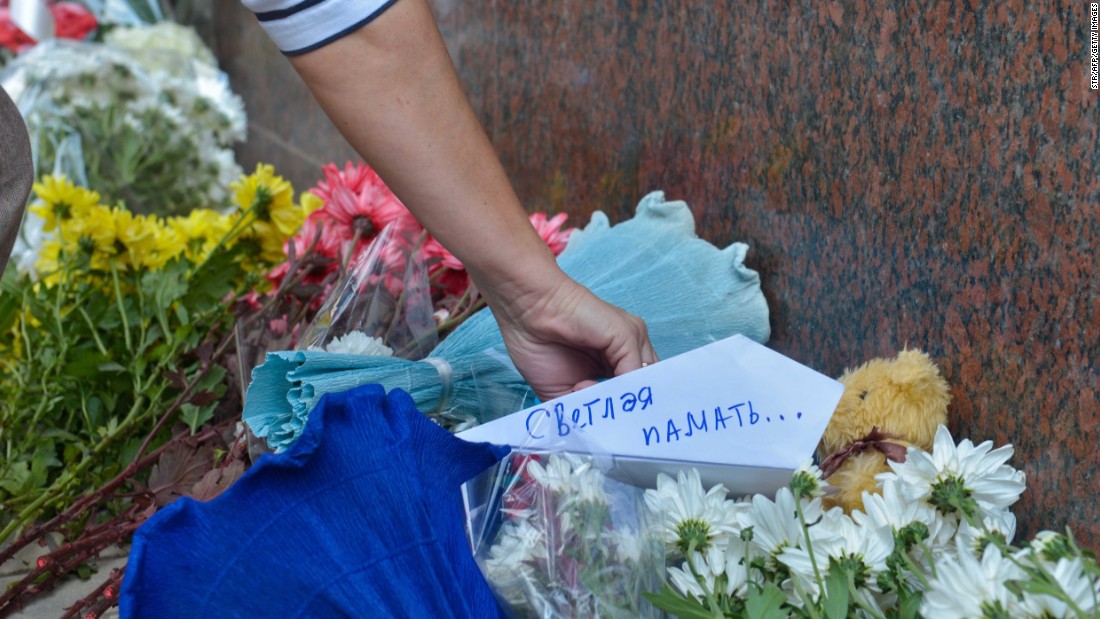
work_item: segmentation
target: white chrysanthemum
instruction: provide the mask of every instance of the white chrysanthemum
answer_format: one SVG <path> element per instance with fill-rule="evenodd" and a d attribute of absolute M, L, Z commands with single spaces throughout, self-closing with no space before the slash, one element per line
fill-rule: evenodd
<path fill-rule="evenodd" d="M 545 533 L 532 525 L 527 519 L 504 523 L 497 542 L 490 550 L 489 555 L 484 562 L 486 576 L 505 599 L 514 604 L 523 601 L 530 581 L 536 577 L 535 563 L 546 560 L 548 556 L 546 537 Z"/>
<path fill-rule="evenodd" d="M 1062 591 L 1073 603 L 1075 609 L 1064 601 L 1053 596 L 1041 594 L 1026 593 L 1022 605 L 1032 617 L 1075 617 L 1077 608 L 1088 616 L 1095 616 L 1100 607 L 1097 603 L 1100 598 L 1100 582 L 1086 574 L 1081 558 L 1060 558 L 1056 564 L 1042 562 L 1046 570 L 1053 578 Z"/>
<path fill-rule="evenodd" d="M 580 503 L 588 503 L 606 505 L 608 501 L 604 488 L 605 477 L 601 471 L 594 467 L 590 467 L 585 470 L 577 472 L 571 485 L 571 491 L 567 500 L 569 504 Z"/>
<path fill-rule="evenodd" d="M 899 491 L 896 478 L 881 482 L 882 493 L 863 492 L 863 511 L 856 510 L 851 514 L 854 521 L 862 526 L 888 527 L 891 531 L 898 531 L 914 523 L 921 523 L 929 530 L 928 542 L 934 545 L 945 544 L 954 537 L 956 525 L 954 520 L 945 517 L 925 502 L 909 500 Z"/>
<path fill-rule="evenodd" d="M 1016 528 L 1016 517 L 1009 509 L 1004 509 L 994 512 L 983 513 L 980 526 L 972 526 L 965 518 L 959 524 L 956 539 L 967 546 L 970 550 L 977 554 L 981 553 L 987 543 L 990 543 L 992 537 L 997 537 L 1010 544 L 1014 537 Z"/>
<path fill-rule="evenodd" d="M 548 559 L 547 541 L 545 532 L 536 527 L 527 518 L 508 522 L 503 525 L 497 543 L 493 545 L 485 563 L 491 580 L 503 582 L 515 577 L 520 573 L 532 571 L 531 561 Z"/>
<path fill-rule="evenodd" d="M 645 556 L 663 556 L 663 543 L 658 540 L 639 531 L 626 528 L 616 528 L 609 533 L 616 559 L 624 563 L 637 563 Z"/>
<path fill-rule="evenodd" d="M 527 462 L 526 471 L 538 484 L 556 493 L 568 493 L 573 486 L 576 476 L 582 474 L 591 468 L 591 462 L 585 461 L 573 454 L 565 453 L 561 454 L 550 454 L 545 467 L 538 461 L 532 458 Z"/>
<path fill-rule="evenodd" d="M 1039 553 L 1043 559 L 1052 562 L 1062 558 L 1070 558 L 1078 556 L 1079 551 L 1075 549 L 1068 538 L 1063 534 L 1048 530 L 1044 530 L 1036 534 L 1024 549 L 1020 550 L 1020 557 L 1026 557 L 1033 553 Z"/>
<path fill-rule="evenodd" d="M 384 344 L 380 338 L 372 337 L 360 331 L 353 331 L 341 337 L 337 337 L 325 346 L 325 351 L 331 353 L 389 357 L 393 355 L 393 350 Z"/>
<path fill-rule="evenodd" d="M 196 71 L 196 93 L 214 105 L 207 116 L 216 116 L 216 125 L 215 132 L 220 142 L 225 145 L 244 140 L 247 132 L 247 117 L 243 100 L 231 89 L 227 75 L 212 67 L 204 67 Z"/>
<path fill-rule="evenodd" d="M 727 544 L 717 544 L 710 546 L 704 554 L 696 552 L 693 556 L 693 562 L 699 578 L 693 574 L 690 563 L 685 561 L 681 567 L 669 567 L 668 574 L 672 585 L 686 597 L 694 597 L 701 601 L 705 599 L 708 593 L 729 596 L 743 596 L 747 591 L 748 573 L 743 561 L 746 549 L 744 543 L 738 538 L 730 538 Z"/>
<path fill-rule="evenodd" d="M 937 430 L 931 454 L 915 448 L 909 448 L 905 462 L 888 461 L 893 472 L 878 475 L 879 481 L 897 479 L 901 482 L 900 491 L 910 500 L 926 500 L 943 513 L 952 513 L 956 507 L 949 501 L 961 498 L 971 498 L 981 511 L 987 513 L 997 512 L 1015 503 L 1025 488 L 1024 473 L 1004 464 L 1013 454 L 1013 447 L 1009 444 L 993 450 L 991 440 L 976 446 L 967 438 L 956 445 L 947 428 L 941 425 Z"/>
<path fill-rule="evenodd" d="M 155 151 L 157 166 L 140 165 L 133 170 L 139 181 L 124 184 L 107 181 L 96 189 L 110 201 L 125 197 L 130 207 L 164 215 L 200 208 L 225 208 L 228 182 L 239 179 L 240 170 L 232 163 L 231 145 L 245 136 L 244 108 L 218 69 L 173 54 L 163 70 L 149 70 L 139 62 L 146 54 L 99 44 L 49 40 L 12 61 L 3 83 L 17 88 L 21 105 L 32 105 L 26 121 L 32 134 L 43 134 L 43 143 L 53 143 L 65 136 L 75 137 L 87 150 L 92 143 L 102 155 L 99 166 L 136 166 L 131 160 L 111 159 L 134 149 Z M 47 147 L 39 154 L 38 173 L 50 170 L 64 158 L 61 152 Z M 89 177 L 115 178 L 102 170 L 88 169 Z M 208 151 L 215 146 L 225 153 L 214 159 Z"/>
<path fill-rule="evenodd" d="M 792 476 L 790 484 L 791 488 L 799 496 L 803 498 L 816 498 L 824 495 L 828 485 L 824 482 L 820 468 L 810 460 L 806 460 L 798 467 Z"/>
<path fill-rule="evenodd" d="M 808 529 L 818 571 L 824 579 L 828 571 L 830 557 L 852 572 L 857 588 L 877 590 L 877 577 L 886 567 L 886 560 L 894 550 L 894 540 L 891 529 L 887 526 L 860 526 L 839 507 L 824 513 L 819 521 Z M 789 567 L 793 578 L 799 578 L 803 588 L 816 596 L 819 592 L 815 570 L 808 551 L 803 544 L 799 546 L 788 546 L 781 551 L 778 560 Z"/>
<path fill-rule="evenodd" d="M 742 529 L 752 527 L 753 531 L 752 543 L 762 554 L 773 557 L 789 546 L 796 546 L 802 542 L 803 532 L 797 513 L 794 495 L 789 488 L 785 487 L 778 490 L 774 502 L 763 495 L 753 495 L 751 506 L 746 510 L 739 512 L 739 523 Z M 816 521 L 821 515 L 821 504 L 820 499 L 802 502 L 802 509 L 807 524 Z"/>
<path fill-rule="evenodd" d="M 666 544 L 676 547 L 682 555 L 692 550 L 704 551 L 730 534 L 738 534 L 740 530 L 736 515 L 739 509 L 735 502 L 726 499 L 727 491 L 720 483 L 705 493 L 697 469 L 692 469 L 687 473 L 680 471 L 677 481 L 662 473 L 658 477 L 656 490 L 650 489 L 645 492 L 645 504 L 660 520 L 660 533 Z"/>
<path fill-rule="evenodd" d="M 940 619 L 969 619 L 996 616 L 1025 616 L 1025 611 L 1021 608 L 1017 599 L 1007 586 L 1008 581 L 1024 578 L 1025 574 L 1015 563 L 1003 556 L 996 546 L 987 546 L 980 560 L 965 546 L 959 545 L 957 557 L 946 557 L 937 562 L 937 576 L 929 584 L 929 590 L 925 593 L 921 607 L 922 616 Z"/>
<path fill-rule="evenodd" d="M 217 61 L 214 55 L 201 40 L 194 29 L 171 21 L 167 20 L 150 25 L 143 25 L 128 27 L 115 27 L 108 31 L 104 39 L 107 44 L 115 47 L 142 52 L 139 56 L 149 56 L 141 61 L 155 67 L 162 63 L 178 62 L 180 57 L 197 60 L 211 66 L 217 66 Z M 151 52 L 160 52 L 160 57 L 156 54 Z"/>

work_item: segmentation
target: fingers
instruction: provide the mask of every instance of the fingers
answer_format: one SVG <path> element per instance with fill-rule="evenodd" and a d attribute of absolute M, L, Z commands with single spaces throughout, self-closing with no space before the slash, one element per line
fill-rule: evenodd
<path fill-rule="evenodd" d="M 654 349 L 648 335 L 648 330 L 646 325 L 643 320 L 639 320 L 641 330 L 640 337 L 640 346 L 641 350 L 640 354 L 643 367 L 657 363 L 660 359 Z"/>
<path fill-rule="evenodd" d="M 613 363 L 614 375 L 620 375 L 656 363 L 659 359 L 649 339 L 647 328 L 643 320 L 635 316 L 623 312 L 623 336 L 625 340 L 621 344 L 621 352 L 617 362 Z M 614 352 L 609 350 L 608 355 L 610 362 Z"/>
<path fill-rule="evenodd" d="M 573 389 L 573 393 L 581 390 L 598 384 L 598 381 L 592 380 L 585 380 L 576 384 Z"/>

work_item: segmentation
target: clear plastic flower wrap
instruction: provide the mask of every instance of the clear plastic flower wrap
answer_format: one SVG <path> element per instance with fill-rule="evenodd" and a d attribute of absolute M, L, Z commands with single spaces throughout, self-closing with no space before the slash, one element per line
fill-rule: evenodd
<path fill-rule="evenodd" d="M 501 606 L 514 617 L 565 618 L 606 617 L 610 618 L 665 617 L 644 595 L 661 590 L 666 553 L 653 513 L 646 508 L 644 489 L 612 477 L 613 460 L 586 454 L 563 452 L 526 453 L 519 449 L 464 487 L 471 541 L 478 564 L 500 598 Z"/>
<path fill-rule="evenodd" d="M 596 212 L 586 227 L 573 233 L 558 262 L 562 270 L 605 300 L 645 319 L 655 351 L 664 359 L 738 333 L 764 342 L 768 335 L 767 305 L 760 288 L 758 274 L 743 265 L 748 246 L 737 242 L 722 250 L 695 236 L 693 214 L 684 202 L 666 201 L 662 192 L 654 192 L 640 201 L 635 218 L 612 226 L 604 214 Z M 419 409 L 455 431 L 475 422 L 484 423 L 532 405 L 534 394 L 510 360 L 500 331 L 489 309 L 482 309 L 463 322 L 420 362 L 394 357 L 338 356 L 308 351 L 279 351 L 268 354 L 265 363 L 254 371 L 244 410 L 245 421 L 277 450 L 284 449 L 297 438 L 311 409 L 323 395 L 373 383 L 408 391 Z"/>
<path fill-rule="evenodd" d="M 229 89 L 227 77 L 211 64 L 212 57 L 190 30 L 174 24 L 117 29 L 112 38 L 115 45 L 55 40 L 43 42 L 9 62 L 0 75 L 0 84 L 15 100 L 26 119 L 36 157 L 36 175 L 61 174 L 100 193 L 109 204 L 123 202 L 132 212 L 165 215 L 186 213 L 196 208 L 229 208 L 228 186 L 241 175 L 231 146 L 245 137 L 245 116 L 242 101 Z M 164 46 L 151 45 L 147 41 L 161 41 Z M 192 45 L 172 43 L 185 40 Z"/>
<path fill-rule="evenodd" d="M 317 314 L 298 338 L 297 350 L 324 350 L 329 352 L 381 356 L 395 355 L 410 360 L 423 359 L 439 342 L 430 289 L 427 261 L 421 249 L 427 237 L 420 228 L 396 222 L 386 226 L 335 283 Z"/>
<path fill-rule="evenodd" d="M 480 566 L 505 607 L 518 617 L 573 617 L 664 616 L 738 619 L 746 617 L 1096 617 L 1100 609 L 1100 571 L 1092 554 L 1077 546 L 1071 535 L 1045 531 L 1024 547 L 1011 547 L 1016 521 L 1008 509 L 1024 489 L 1023 474 L 1007 464 L 1013 447 L 956 440 L 940 425 L 931 453 L 910 446 L 905 462 L 890 462 L 890 472 L 877 475 L 875 490 L 863 493 L 865 509 L 848 512 L 822 503 L 827 489 L 818 468 L 807 461 L 773 497 L 759 494 L 739 499 L 721 485 L 704 486 L 696 466 L 684 462 L 675 476 L 658 474 L 653 488 L 641 489 L 622 482 L 612 456 L 576 455 L 579 441 L 561 445 L 574 451 L 533 454 L 520 450 L 465 487 L 471 543 Z"/>

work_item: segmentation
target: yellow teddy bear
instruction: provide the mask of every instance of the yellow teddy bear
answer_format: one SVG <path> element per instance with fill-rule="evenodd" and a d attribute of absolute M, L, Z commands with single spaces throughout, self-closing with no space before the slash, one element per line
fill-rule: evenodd
<path fill-rule="evenodd" d="M 847 370 L 838 380 L 845 385 L 845 390 L 823 437 L 819 450 L 823 475 L 836 492 L 826 496 L 827 505 L 840 505 L 848 512 L 862 508 L 863 491 L 878 492 L 874 475 L 890 470 L 886 459 L 904 460 L 908 445 L 930 450 L 937 427 L 946 423 L 949 389 L 938 368 L 924 352 L 906 349 L 892 359 L 874 359 L 853 370 Z"/>

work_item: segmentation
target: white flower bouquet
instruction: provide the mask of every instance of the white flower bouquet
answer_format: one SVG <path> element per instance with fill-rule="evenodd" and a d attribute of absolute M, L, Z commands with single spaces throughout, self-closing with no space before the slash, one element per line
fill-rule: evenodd
<path fill-rule="evenodd" d="M 664 616 L 645 597 L 645 593 L 659 589 L 664 571 L 664 546 L 645 506 L 644 490 L 608 477 L 594 457 L 563 453 L 547 454 L 523 454 L 515 453 L 482 478 L 486 500 L 472 511 L 471 526 L 480 566 L 508 608 L 521 617 L 616 617 L 627 618 Z"/>
<path fill-rule="evenodd" d="M 485 482 L 493 489 L 470 501 L 474 549 L 487 577 L 516 615 L 544 617 L 670 616 L 689 618 L 942 618 L 1100 617 L 1100 571 L 1092 554 L 1077 547 L 1070 533 L 1043 532 L 1021 547 L 1011 546 L 1016 521 L 1009 509 L 1025 488 L 1024 475 L 1007 464 L 1013 447 L 992 448 L 992 443 L 954 442 L 945 427 L 938 430 L 932 454 L 911 447 L 904 462 L 891 462 L 892 471 L 878 476 L 878 493 L 864 494 L 864 512 L 823 508 L 822 497 L 828 491 L 816 466 L 805 464 L 775 496 L 731 497 L 722 485 L 705 489 L 697 472 L 688 466 L 674 478 L 659 474 L 654 488 L 644 490 L 613 480 L 603 458 L 568 454 L 515 455 Z"/>
<path fill-rule="evenodd" d="M 24 113 L 36 153 L 38 176 L 60 172 L 82 185 L 95 188 L 109 204 L 123 201 L 132 212 L 164 215 L 183 214 L 197 208 L 227 209 L 230 205 L 227 187 L 242 174 L 231 148 L 246 135 L 243 102 L 230 91 L 226 77 L 211 63 L 213 58 L 189 29 L 171 23 L 137 28 L 117 28 L 110 35 L 111 45 L 87 42 L 44 41 L 7 64 L 0 81 Z M 146 45 L 150 41 L 159 41 L 159 46 Z"/>

